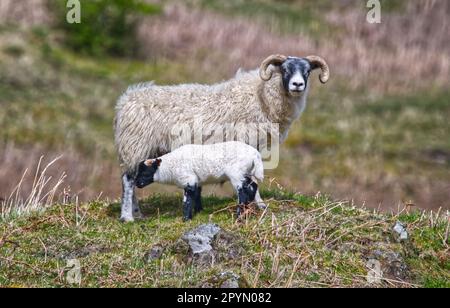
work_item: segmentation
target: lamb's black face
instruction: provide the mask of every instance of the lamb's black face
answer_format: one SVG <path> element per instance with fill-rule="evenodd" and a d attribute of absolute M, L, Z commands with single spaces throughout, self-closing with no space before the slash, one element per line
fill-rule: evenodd
<path fill-rule="evenodd" d="M 306 89 L 309 76 L 312 69 L 311 65 L 309 61 L 301 58 L 289 57 L 280 67 L 283 83 L 284 88 L 290 95 L 295 96 L 299 96 Z"/>
<path fill-rule="evenodd" d="M 157 159 L 153 160 L 150 160 L 144 161 L 140 163 L 138 169 L 138 173 L 135 180 L 136 185 L 138 188 L 142 188 L 154 182 L 154 176 L 161 162 L 161 160 Z"/>

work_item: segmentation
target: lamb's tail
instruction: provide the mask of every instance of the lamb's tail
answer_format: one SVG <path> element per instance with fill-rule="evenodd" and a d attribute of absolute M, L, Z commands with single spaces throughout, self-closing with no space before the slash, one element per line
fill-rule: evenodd
<path fill-rule="evenodd" d="M 264 166 L 262 160 L 261 155 L 258 153 L 257 157 L 254 159 L 253 164 L 253 175 L 258 181 L 262 182 L 264 179 Z"/>

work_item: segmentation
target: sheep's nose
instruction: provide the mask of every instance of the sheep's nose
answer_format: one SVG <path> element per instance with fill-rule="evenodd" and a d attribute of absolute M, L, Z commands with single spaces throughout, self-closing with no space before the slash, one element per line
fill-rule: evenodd
<path fill-rule="evenodd" d="M 304 85 L 304 83 L 302 82 L 293 82 L 293 85 L 297 87 L 303 87 Z"/>

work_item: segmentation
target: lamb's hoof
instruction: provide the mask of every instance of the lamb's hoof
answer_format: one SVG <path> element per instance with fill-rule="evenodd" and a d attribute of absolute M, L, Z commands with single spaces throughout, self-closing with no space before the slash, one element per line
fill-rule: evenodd
<path fill-rule="evenodd" d="M 134 222 L 134 218 L 132 217 L 127 217 L 123 216 L 120 218 L 120 222 L 125 223 L 129 223 Z"/>

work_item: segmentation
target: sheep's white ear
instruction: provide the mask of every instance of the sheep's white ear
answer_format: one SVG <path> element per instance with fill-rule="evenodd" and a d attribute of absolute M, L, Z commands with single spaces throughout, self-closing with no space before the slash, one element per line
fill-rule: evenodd
<path fill-rule="evenodd" d="M 144 160 L 144 164 L 147 166 L 151 166 L 153 162 L 153 160 L 149 159 L 145 161 Z"/>

